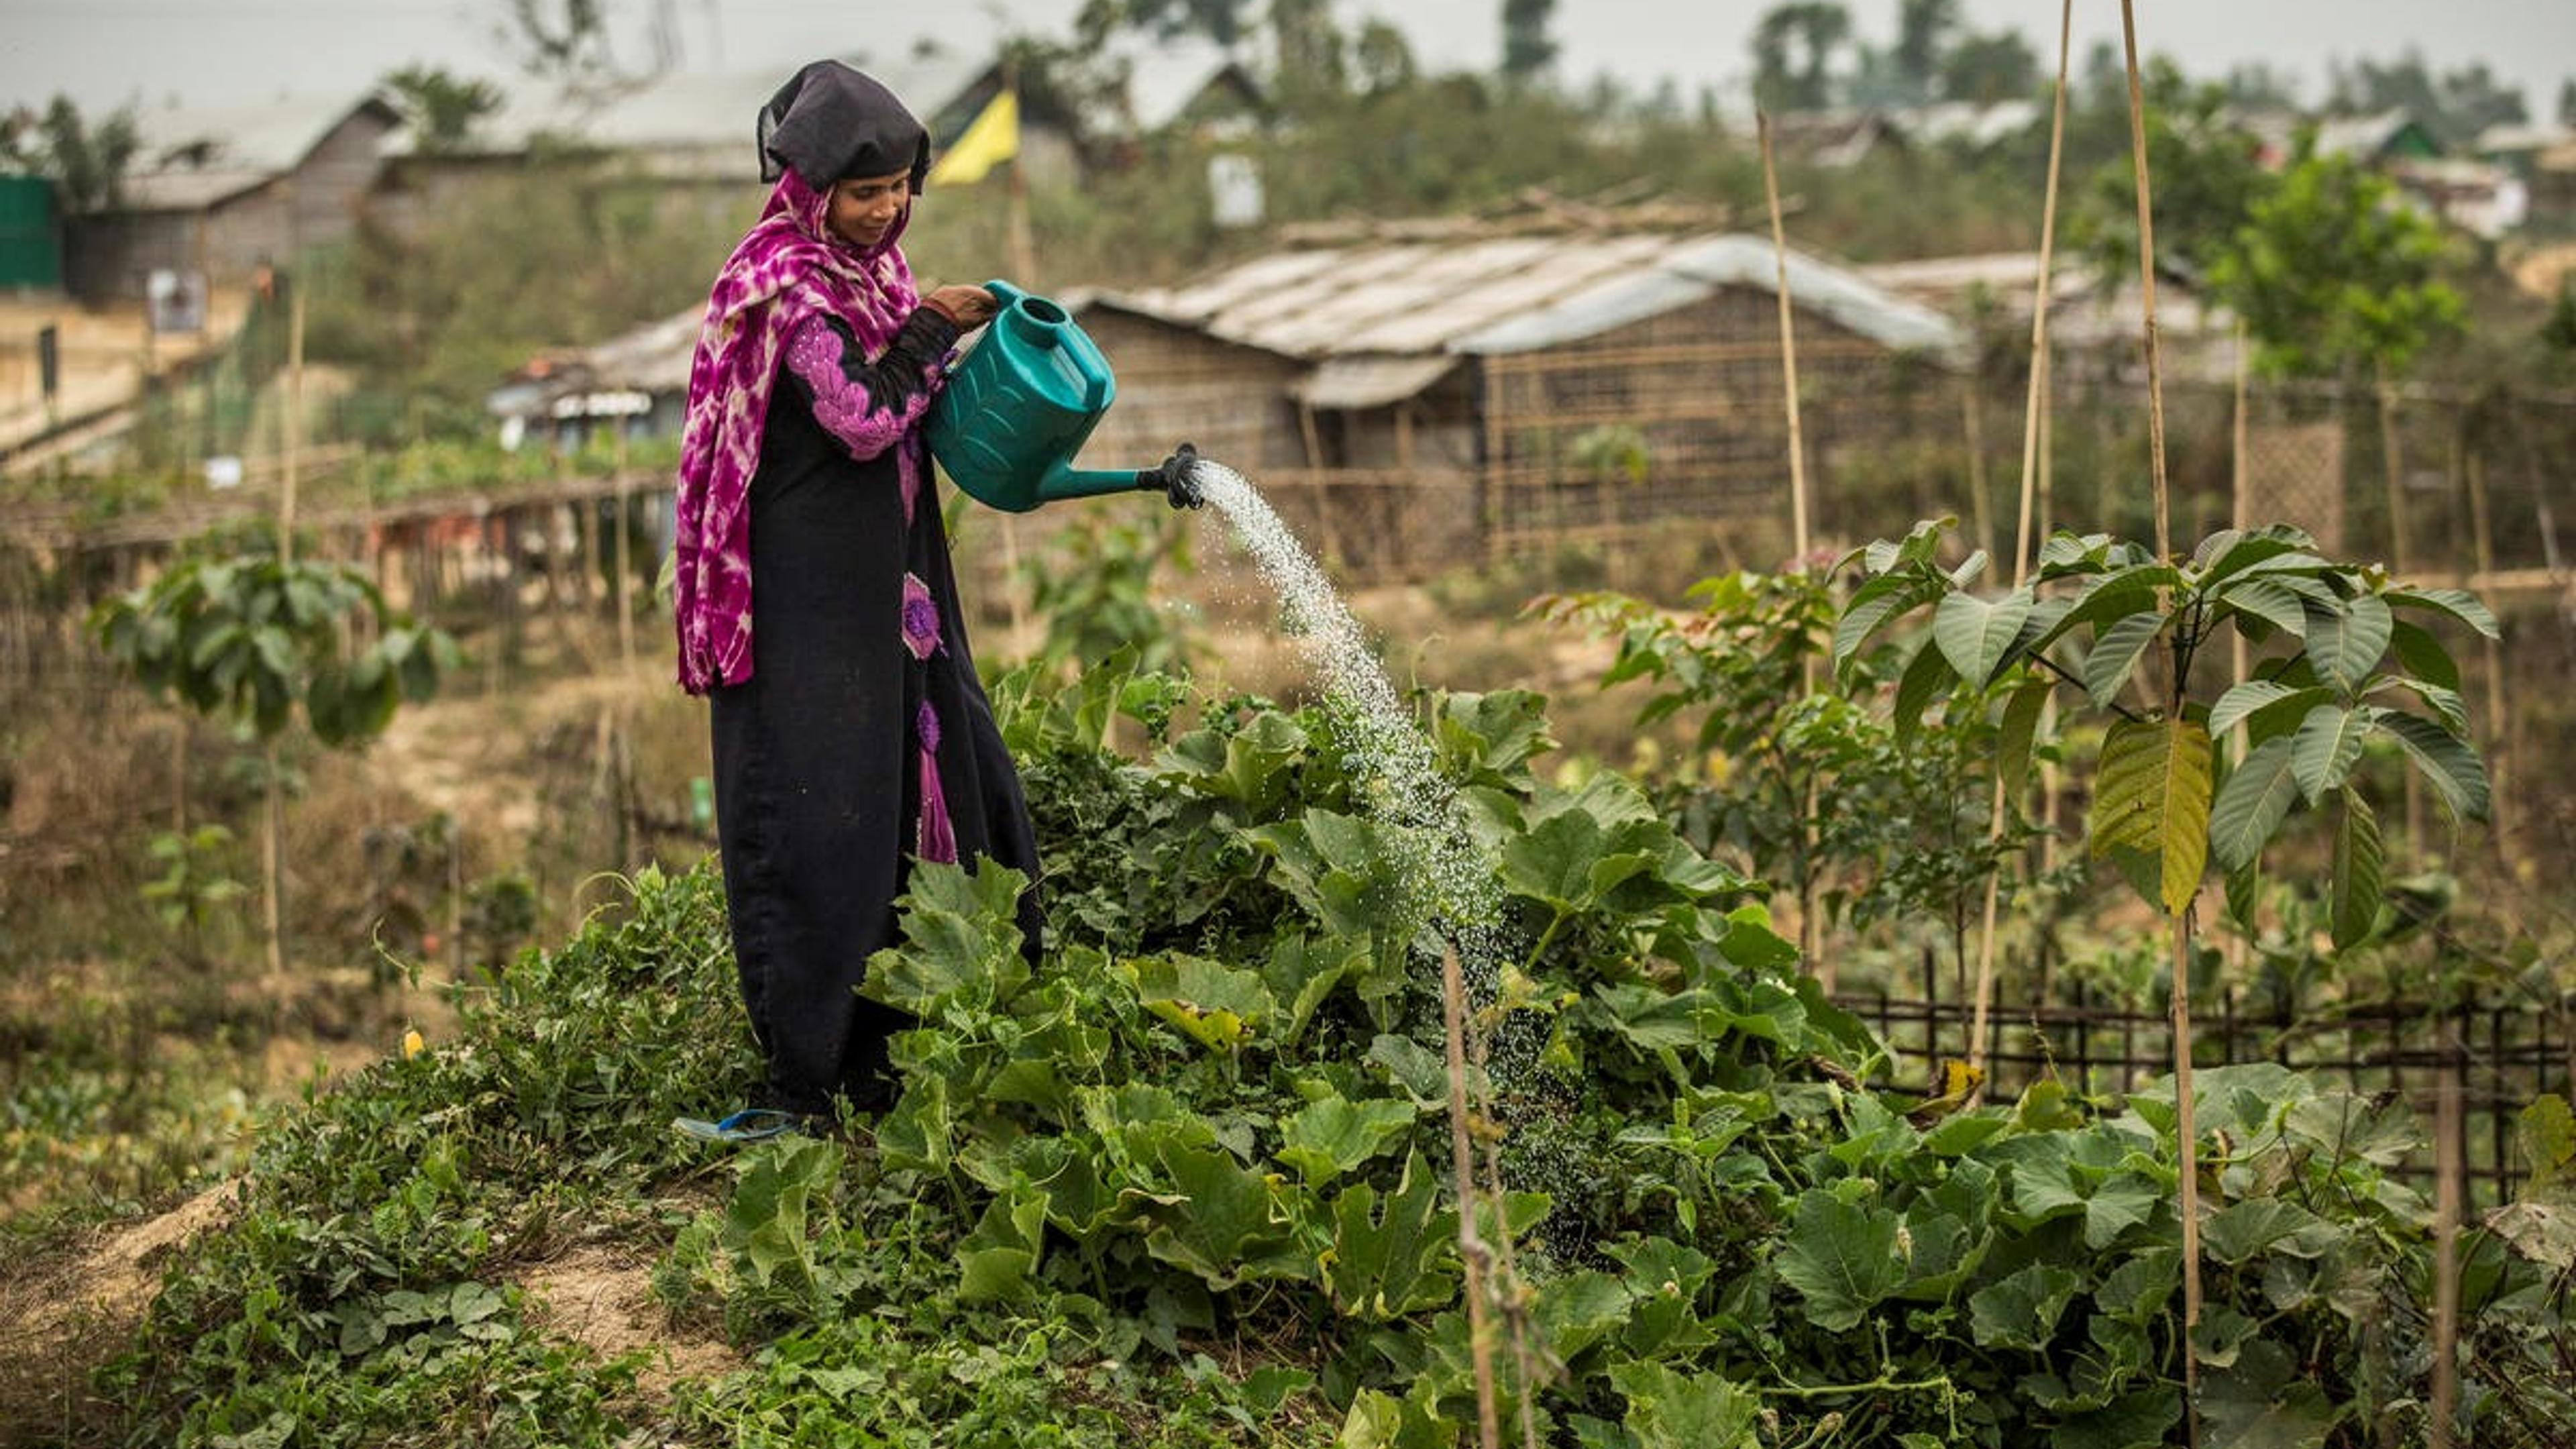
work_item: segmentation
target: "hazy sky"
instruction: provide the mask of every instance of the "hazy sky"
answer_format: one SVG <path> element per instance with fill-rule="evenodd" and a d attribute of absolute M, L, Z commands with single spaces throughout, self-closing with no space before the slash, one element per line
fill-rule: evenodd
<path fill-rule="evenodd" d="M 92 112 L 128 103 L 226 105 L 290 94 L 340 94 L 414 60 L 473 74 L 506 74 L 511 56 L 493 40 L 506 0 L 0 0 L 0 104 L 38 103 L 61 91 Z M 2195 73 L 2220 74 L 2236 62 L 2261 61 L 2292 70 L 2316 99 L 2333 58 L 2393 57 L 2413 45 L 2439 70 L 2482 59 L 2525 92 L 2538 117 L 2553 112 L 2561 82 L 2576 74 L 2576 0 L 2137 0 L 2142 46 L 2175 54 Z M 641 59 L 656 3 L 668 8 L 691 68 L 787 69 L 817 53 L 899 47 L 917 34 L 969 46 L 991 38 L 1006 15 L 1016 28 L 1061 34 L 1081 0 L 839 0 L 605 0 L 627 55 Z M 1559 0 L 1554 25 L 1563 77 L 1580 82 L 1604 71 L 1643 86 L 1670 75 L 1690 91 L 1708 83 L 1739 90 L 1747 68 L 1745 36 L 1771 0 Z M 1373 13 L 1396 21 L 1432 66 L 1490 68 L 1499 53 L 1499 0 L 1335 0 L 1345 21 Z M 2057 0 L 1964 0 L 1970 23 L 1981 29 L 2018 25 L 2053 62 Z M 2117 0 L 2075 0 L 2077 66 L 2091 40 L 2119 38 Z M 1883 43 L 1892 32 L 1898 0 L 1846 0 L 1860 33 Z"/>

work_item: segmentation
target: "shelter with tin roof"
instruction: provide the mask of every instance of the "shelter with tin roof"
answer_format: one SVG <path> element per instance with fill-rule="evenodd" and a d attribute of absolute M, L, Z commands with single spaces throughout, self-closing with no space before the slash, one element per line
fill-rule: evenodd
<path fill-rule="evenodd" d="M 1778 264 L 1768 239 L 1724 233 L 1616 232 L 1440 235 L 1437 229 L 1270 252 L 1177 287 L 1083 297 L 1082 322 L 1112 362 L 1120 392 L 1085 456 L 1091 464 L 1150 461 L 1180 439 L 1260 480 L 1282 512 L 1351 574 L 1401 578 L 1567 541 L 1620 541 L 1682 521 L 1785 515 L 1789 458 L 1779 343 Z M 1895 435 L 1904 394 L 1966 359 L 1968 339 L 1954 322 L 1830 262 L 1793 250 L 1788 261 L 1811 470 L 1824 480 L 1846 450 Z"/>
<path fill-rule="evenodd" d="M 373 92 L 356 97 L 286 99 L 263 105 L 220 109 L 146 109 L 135 114 L 140 147 L 113 209 L 67 218 L 64 281 L 69 292 L 89 299 L 140 298 L 154 270 L 205 271 L 217 285 L 243 282 L 265 261 L 284 265 L 302 248 L 341 240 L 354 228 L 363 200 L 379 174 L 383 149 L 404 120 L 398 108 Z"/>

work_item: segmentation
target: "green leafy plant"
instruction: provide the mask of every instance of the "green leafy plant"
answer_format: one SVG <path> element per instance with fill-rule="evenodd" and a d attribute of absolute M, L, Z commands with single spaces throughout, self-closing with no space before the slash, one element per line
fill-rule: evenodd
<path fill-rule="evenodd" d="M 2180 565 L 2104 536 L 2057 535 L 2044 546 L 2032 581 L 1997 598 L 1972 591 L 1983 557 L 1946 571 L 1934 562 L 1947 520 L 1855 554 L 1872 575 L 1849 602 L 1835 636 L 1836 665 L 1847 669 L 1878 629 L 1929 608 L 1934 646 L 1917 656 L 1935 691 L 1953 679 L 2012 690 L 1999 756 L 2026 767 L 2038 702 L 2063 686 L 2113 717 L 2103 741 L 2087 850 L 2114 863 L 2148 901 L 2177 916 L 2191 906 L 2211 862 L 2231 878 L 2231 900 L 2248 902 L 2263 851 L 2297 809 L 2331 812 L 2333 939 L 2351 945 L 2372 930 L 2384 893 L 2384 848 L 2362 776 L 2367 745 L 2390 745 L 2461 821 L 2484 818 L 2489 784 L 2468 732 L 2457 667 L 2430 625 L 2458 624 L 2492 637 L 2495 620 L 2470 594 L 2402 585 L 2376 569 L 2324 560 L 2301 531 L 2280 526 L 2214 534 Z M 2230 632 L 2264 652 L 2251 675 L 2204 697 L 2193 688 Z M 2242 725 L 2245 745 L 2222 765 L 2219 743 Z M 2085 646 L 2072 664 L 2058 662 L 2059 645 Z M 1929 690 L 1901 686 L 1899 707 Z"/>
<path fill-rule="evenodd" d="M 204 931 L 209 916 L 244 893 L 244 887 L 225 872 L 234 835 L 226 826 L 209 823 L 183 833 L 174 831 L 157 833 L 148 844 L 149 855 L 164 868 L 161 876 L 144 884 L 141 892 L 167 928 L 181 935 L 189 963 L 204 966 Z"/>
<path fill-rule="evenodd" d="M 264 879 L 270 974 L 283 974 L 280 737 L 299 716 L 315 739 L 330 747 L 355 747 L 380 734 L 405 700 L 426 700 L 459 657 L 452 637 L 394 614 L 368 577 L 351 565 L 294 559 L 275 552 L 228 556 L 199 552 L 176 563 L 152 583 L 98 605 L 89 616 L 88 629 L 115 664 L 156 696 L 170 694 L 198 715 L 221 719 L 262 744 L 267 782 L 267 868 Z"/>

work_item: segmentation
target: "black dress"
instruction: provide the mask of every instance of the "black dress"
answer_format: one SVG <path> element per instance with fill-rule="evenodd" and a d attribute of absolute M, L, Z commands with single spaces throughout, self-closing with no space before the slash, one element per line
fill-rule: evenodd
<path fill-rule="evenodd" d="M 747 681 L 710 692 L 718 828 L 731 928 L 745 1006 L 770 1065 L 773 1105 L 799 1112 L 827 1112 L 836 1094 L 873 1108 L 891 1097 L 885 1038 L 910 1019 L 856 995 L 872 953 L 895 942 L 895 903 L 916 853 L 993 858 L 1036 879 L 1038 862 L 1025 799 L 971 661 L 937 496 L 915 434 L 928 366 L 954 343 L 957 328 L 933 308 L 916 310 L 880 357 L 867 360 L 837 319 L 816 317 L 841 343 L 830 363 L 791 343 L 772 390 L 758 469 L 750 485 L 753 673 Z M 933 760 L 947 828 L 923 816 L 925 759 Z M 1034 955 L 1039 922 L 1034 890 L 1021 899 L 1021 924 Z M 916 498 L 905 504 L 906 449 L 919 461 Z"/>

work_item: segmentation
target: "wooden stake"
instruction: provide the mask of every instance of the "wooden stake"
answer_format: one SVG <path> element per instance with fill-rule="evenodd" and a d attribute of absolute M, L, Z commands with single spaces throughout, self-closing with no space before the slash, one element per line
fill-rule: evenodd
<path fill-rule="evenodd" d="M 2500 639 L 2484 639 L 2487 728 L 2491 783 L 2490 827 L 2499 860 L 2510 862 L 2508 809 L 2514 800 L 2508 783 L 2512 760 L 2509 720 L 2503 686 L 2504 665 Z M 2484 456 L 2472 450 L 2466 464 L 2475 548 L 2474 564 L 2479 575 L 2490 576 L 2496 571 Z"/>
<path fill-rule="evenodd" d="M 2187 904 L 2172 922 L 2170 980 L 2178 1161 L 2178 1215 L 2180 1219 L 2184 1298 L 2182 1357 L 2187 1444 L 2198 1445 L 2197 1370 L 2191 1338 L 2202 1308 L 2196 1130 L 2189 993 L 2192 908 Z M 2172 557 L 2152 227 L 2150 166 L 2145 137 L 2143 90 L 2134 16 L 2135 0 L 2121 0 L 2139 229 L 2144 331 L 2150 415 L 2151 466 L 2157 558 Z M 2170 719 L 2180 728 L 2183 678 L 2173 678 Z"/>
<path fill-rule="evenodd" d="M 1808 499 L 1795 338 L 1794 303 L 1789 280 L 1784 226 L 1778 192 L 1772 127 L 1767 111 L 1756 111 L 1770 224 L 1775 247 L 1776 285 L 1790 463 L 1794 568 L 1804 572 L 1810 547 Z M 1799 943 L 1802 965 L 1830 992 L 1833 974 L 1820 963 L 1821 935 L 1815 900 L 1815 817 L 1819 804 L 1818 782 L 1810 777 L 1805 791 L 1802 832 L 1805 838 L 1800 877 Z M 1815 692 L 1815 659 L 1810 652 L 1802 657 L 1802 693 Z"/>
<path fill-rule="evenodd" d="M 2070 59 L 2072 0 L 2062 0 L 2060 53 L 2037 280 L 2034 289 L 2031 374 L 2027 398 L 2018 514 L 2010 576 L 2016 590 L 2023 584 L 2032 549 L 2034 502 L 2042 426 L 2049 398 L 2048 371 L 2050 364 L 2047 327 L 2052 289 L 2056 210 L 2063 155 L 2067 83 Z M 2000 889 L 2000 868 L 1988 872 L 1982 912 L 1978 965 L 1968 1060 L 1981 1079 L 1986 1067 L 1990 1011 L 1994 988 L 1995 941 Z M 1989 841 L 2001 842 L 2009 787 L 1998 771 L 1994 780 L 1990 803 Z M 1972 394 L 1970 429 L 1979 467 L 1978 502 L 1983 510 L 1982 446 Z"/>
<path fill-rule="evenodd" d="M 1793 553 L 1802 569 L 1809 547 L 1809 513 L 1796 354 L 1793 299 L 1788 277 L 1787 250 L 1777 183 L 1772 128 L 1767 112 L 1757 111 L 1769 219 L 1775 247 L 1776 282 L 1790 456 Z"/>
<path fill-rule="evenodd" d="M 1465 985 L 1455 944 L 1443 943 L 1442 988 L 1453 1164 L 1459 1219 L 1458 1233 L 1477 1400 L 1481 1449 L 1500 1449 L 1500 1425 L 1492 1358 L 1492 1331 L 1489 1319 L 1489 1258 L 1478 1229 L 1478 1193 L 1475 1180 L 1467 1090 Z"/>
<path fill-rule="evenodd" d="M 288 359 L 288 390 L 282 429 L 281 490 L 278 519 L 280 560 L 291 565 L 294 558 L 294 533 L 297 504 L 299 455 L 303 425 L 304 375 L 303 362 L 306 310 L 306 279 L 299 273 L 290 280 Z"/>
<path fill-rule="evenodd" d="M 2446 1032 L 2436 1102 L 2437 1165 L 2434 1278 L 2434 1333 L 2429 1436 L 2430 1449 L 2447 1449 L 2454 1443 L 2454 1422 L 2458 1400 L 2458 1343 L 2460 1320 L 2460 1269 L 2456 1247 L 2465 1198 L 2464 1121 L 2463 1102 L 2464 1044 Z"/>
<path fill-rule="evenodd" d="M 2156 273 L 2151 206 L 2151 180 L 2143 117 L 2144 99 L 2134 19 L 2135 0 L 2122 0 L 2122 17 L 2129 92 L 2143 296 L 2144 351 L 2148 378 L 2152 480 L 2157 557 L 2161 560 L 2171 557 L 2170 519 L 2156 293 Z"/>

